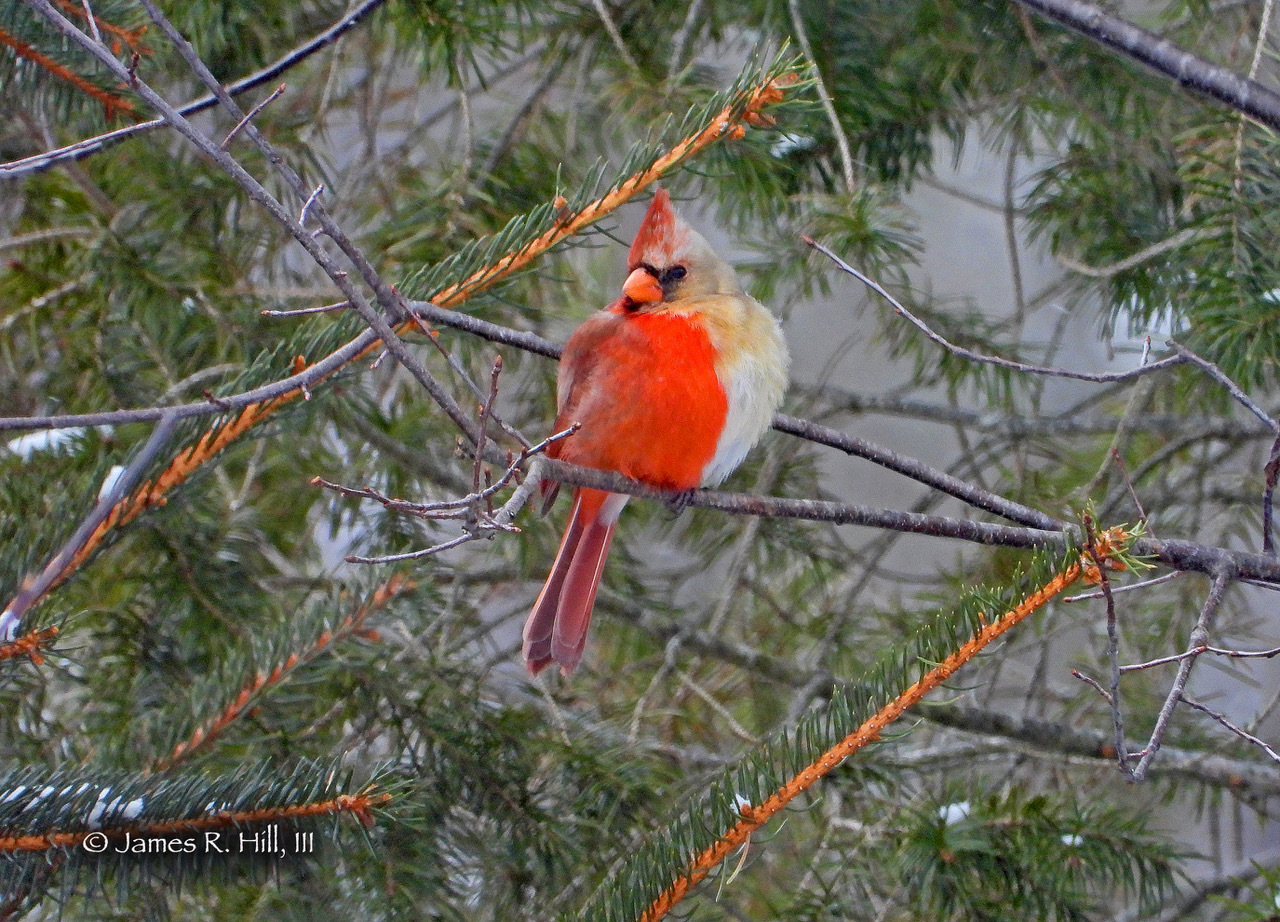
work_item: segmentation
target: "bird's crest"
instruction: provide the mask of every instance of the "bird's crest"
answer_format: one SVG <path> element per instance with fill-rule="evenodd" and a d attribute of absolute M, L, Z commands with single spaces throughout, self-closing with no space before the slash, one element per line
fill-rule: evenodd
<path fill-rule="evenodd" d="M 672 207 L 669 195 L 665 189 L 659 188 L 654 196 L 630 248 L 628 259 L 628 270 L 633 270 L 643 263 L 658 267 L 670 266 L 688 245 L 690 228 Z"/>

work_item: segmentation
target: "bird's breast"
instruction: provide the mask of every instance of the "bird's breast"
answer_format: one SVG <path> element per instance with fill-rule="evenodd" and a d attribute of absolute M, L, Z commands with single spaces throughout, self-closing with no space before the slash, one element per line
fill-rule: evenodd
<path fill-rule="evenodd" d="M 570 339 L 562 358 L 559 429 L 578 421 L 582 428 L 573 436 L 553 446 L 555 457 L 585 466 L 621 472 L 636 479 L 668 489 L 682 490 L 697 487 L 716 452 L 728 411 L 728 398 L 717 373 L 717 354 L 704 324 L 698 316 L 640 312 L 631 314 L 601 314 L 584 324 Z"/>

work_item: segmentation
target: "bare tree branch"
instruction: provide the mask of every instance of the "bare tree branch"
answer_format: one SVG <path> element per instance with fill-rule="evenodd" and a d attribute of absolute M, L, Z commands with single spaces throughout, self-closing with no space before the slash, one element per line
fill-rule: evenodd
<path fill-rule="evenodd" d="M 1183 694 L 1180 698 L 1182 702 L 1194 709 L 1206 714 L 1236 735 L 1265 752 L 1274 762 L 1280 763 L 1280 755 L 1269 744 L 1231 722 L 1225 715 L 1215 711 Z"/>
<path fill-rule="evenodd" d="M 1170 339 L 1166 344 L 1187 361 L 1194 364 L 1227 389 L 1232 397 L 1266 425 L 1271 431 L 1280 435 L 1280 423 L 1257 404 L 1224 372 L 1215 364 Z"/>
<path fill-rule="evenodd" d="M 1196 656 L 1188 656 L 1179 663 L 1179 669 L 1165 701 L 1158 715 L 1149 741 L 1143 752 L 1133 754 L 1140 757 L 1131 774 L 1134 781 L 1143 781 L 1150 765 L 1161 745 L 1174 709 L 1181 699 L 1195 661 Z M 1221 570 L 1214 575 L 1210 591 L 1203 604 L 1195 626 L 1191 631 L 1188 649 L 1206 646 L 1211 628 L 1231 578 L 1225 570 Z"/>
<path fill-rule="evenodd" d="M 933 342 L 952 354 L 980 363 L 997 366 L 1024 373 L 1080 380 L 1097 383 L 1111 383 L 1135 379 L 1188 361 L 1184 356 L 1176 355 L 1123 372 L 1099 373 L 1080 372 L 1025 363 L 994 356 L 983 355 L 949 342 L 908 310 L 882 286 L 847 263 L 828 248 L 806 236 L 804 242 L 829 258 L 843 271 L 853 276 L 887 301 L 897 313 L 915 326 Z"/>
<path fill-rule="evenodd" d="M 1206 95 L 1274 130 L 1280 130 L 1280 94 L 1257 82 L 1240 76 L 1178 47 L 1174 43 L 1083 0 L 1013 0 L 1018 4 L 1035 11 L 1107 47 L 1112 48 L 1176 81 L 1179 85 Z"/>
<path fill-rule="evenodd" d="M 307 387 L 313 387 L 379 342 L 376 334 L 366 331 L 324 358 L 300 372 L 278 381 L 230 396 L 219 396 L 216 404 L 206 400 L 166 407 L 162 406 L 90 413 L 27 417 L 0 417 L 0 431 L 25 431 L 50 430 L 156 421 L 168 415 L 180 420 L 220 413 L 270 401 Z"/>

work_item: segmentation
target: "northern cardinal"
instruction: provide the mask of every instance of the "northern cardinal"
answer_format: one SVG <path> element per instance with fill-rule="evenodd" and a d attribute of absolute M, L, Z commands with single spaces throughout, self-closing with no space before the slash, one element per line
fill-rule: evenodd
<path fill-rule="evenodd" d="M 587 467 L 616 471 L 652 486 L 678 491 L 717 485 L 735 469 L 769 425 L 785 391 L 789 358 L 777 319 L 740 287 L 734 272 L 673 209 L 667 191 L 657 191 L 628 253 L 628 275 L 620 298 L 582 324 L 568 340 L 558 367 L 556 432 L 580 423 L 578 432 L 549 446 L 547 456 Z M 580 662 L 596 595 L 615 526 L 628 497 L 595 489 L 575 488 L 570 518 L 550 574 L 523 628 L 523 656 L 533 676 L 554 661 L 567 676 Z M 544 480 L 540 486 L 550 502 L 558 485 Z"/>

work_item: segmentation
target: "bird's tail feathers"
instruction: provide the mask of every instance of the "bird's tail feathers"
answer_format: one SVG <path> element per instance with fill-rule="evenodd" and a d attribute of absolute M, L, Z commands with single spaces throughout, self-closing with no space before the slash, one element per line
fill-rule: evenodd
<path fill-rule="evenodd" d="M 523 637 L 523 653 L 527 669 L 534 676 L 554 661 L 566 676 L 578 665 L 584 648 L 594 602 L 619 512 L 626 498 L 601 491 L 583 488 L 575 490 L 572 512 L 551 572 L 526 622 Z"/>

